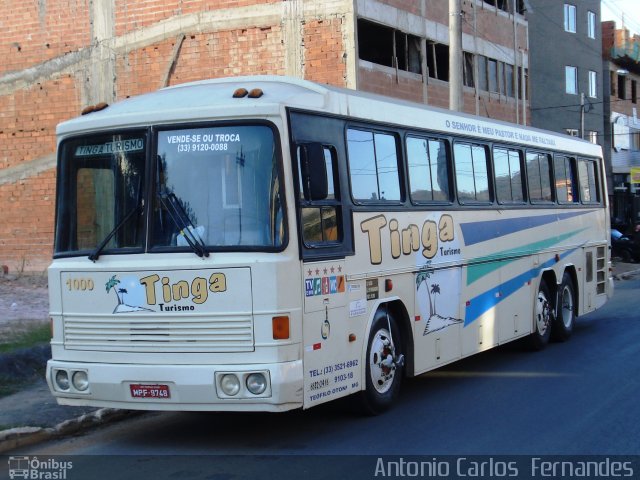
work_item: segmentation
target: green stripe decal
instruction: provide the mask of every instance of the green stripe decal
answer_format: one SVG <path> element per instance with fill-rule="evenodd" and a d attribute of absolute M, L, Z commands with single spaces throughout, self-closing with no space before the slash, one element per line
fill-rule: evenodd
<path fill-rule="evenodd" d="M 525 255 L 530 255 L 538 253 L 588 229 L 586 227 L 575 231 L 540 241 L 495 253 L 495 254 L 477 258 L 471 261 L 467 269 L 467 286 L 486 275 L 516 260 Z"/>

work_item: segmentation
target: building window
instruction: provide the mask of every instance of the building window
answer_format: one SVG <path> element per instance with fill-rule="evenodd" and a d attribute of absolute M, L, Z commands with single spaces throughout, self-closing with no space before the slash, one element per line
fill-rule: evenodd
<path fill-rule="evenodd" d="M 359 19 L 358 22 L 359 58 L 366 61 L 414 73 L 421 73 L 421 67 L 420 38 L 379 24 Z"/>
<path fill-rule="evenodd" d="M 498 87 L 499 89 L 498 82 L 498 62 L 492 59 L 488 59 L 487 63 L 488 73 L 488 83 L 489 91 L 499 93 Z"/>
<path fill-rule="evenodd" d="M 576 31 L 576 6 L 569 4 L 564 4 L 564 27 L 565 31 L 573 33 L 577 32 Z"/>
<path fill-rule="evenodd" d="M 596 144 L 598 143 L 598 132 L 596 131 L 590 131 L 587 133 L 589 142 Z"/>
<path fill-rule="evenodd" d="M 640 150 L 640 131 L 636 130 L 630 129 L 630 150 L 636 150 L 634 151 Z"/>
<path fill-rule="evenodd" d="M 587 29 L 589 38 L 594 39 L 596 38 L 596 15 L 594 12 L 590 11 L 589 10 L 587 20 L 588 18 L 588 27 Z"/>
<path fill-rule="evenodd" d="M 633 80 L 631 82 L 631 100 L 633 104 L 637 103 L 637 81 Z"/>
<path fill-rule="evenodd" d="M 499 9 L 509 13 L 513 13 L 513 0 L 484 0 L 485 3 L 489 4 L 498 8 Z M 517 0 L 516 5 L 516 9 L 517 13 L 523 15 L 525 11 L 525 7 L 524 0 Z"/>
<path fill-rule="evenodd" d="M 509 64 L 504 64 L 505 82 L 506 87 L 505 92 L 506 96 L 510 97 L 514 97 L 514 67 Z"/>
<path fill-rule="evenodd" d="M 577 68 L 572 66 L 565 66 L 566 92 L 568 94 L 577 94 Z"/>
<path fill-rule="evenodd" d="M 427 64 L 429 77 L 445 81 L 449 81 L 449 46 L 444 44 L 427 41 Z"/>
<path fill-rule="evenodd" d="M 478 66 L 478 88 L 481 90 L 486 91 L 488 90 L 487 69 L 487 57 L 480 55 L 477 56 Z"/>
<path fill-rule="evenodd" d="M 589 71 L 589 97 L 593 98 L 597 98 L 597 75 L 595 71 Z"/>
<path fill-rule="evenodd" d="M 565 131 L 566 134 L 571 136 L 578 137 L 579 135 L 579 131 L 576 129 L 566 128 Z"/>
<path fill-rule="evenodd" d="M 518 84 L 518 94 L 520 99 L 524 98 L 529 99 L 528 93 L 529 91 L 529 76 L 528 69 L 524 68 L 524 78 L 523 76 L 522 67 L 518 67 L 518 78 L 521 79 Z"/>
<path fill-rule="evenodd" d="M 619 99 L 624 100 L 627 98 L 626 95 L 626 76 L 624 75 L 619 75 L 621 74 L 617 75 L 617 95 Z"/>
<path fill-rule="evenodd" d="M 475 87 L 474 74 L 474 54 L 467 52 L 463 52 L 464 60 L 463 77 L 464 85 L 468 87 Z"/>

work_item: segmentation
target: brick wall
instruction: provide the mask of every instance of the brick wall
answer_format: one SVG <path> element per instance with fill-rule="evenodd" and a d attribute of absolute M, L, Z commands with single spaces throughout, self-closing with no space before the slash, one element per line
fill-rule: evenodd
<path fill-rule="evenodd" d="M 158 89 L 162 86 L 178 42 L 180 46 L 168 78 L 169 85 L 207 78 L 252 74 L 286 74 L 342 86 L 355 86 L 376 92 L 421 102 L 423 94 L 421 76 L 404 72 L 396 82 L 395 75 L 373 70 L 364 73 L 358 70 L 354 34 L 356 13 L 353 0 L 86 0 L 6 0 L 0 20 L 3 35 L 0 39 L 0 153 L 0 265 L 8 265 L 11 270 L 42 271 L 51 259 L 53 234 L 55 167 L 55 125 L 77 115 L 83 107 L 102 101 L 110 102 Z M 446 0 L 380 0 L 386 5 L 400 10 L 402 15 L 426 16 L 429 20 L 444 23 L 448 17 Z M 489 40 L 512 48 L 513 30 L 508 28 L 509 18 L 490 9 L 480 10 L 478 31 L 484 30 Z M 512 105 L 490 98 L 480 109 L 495 118 L 511 118 Z M 447 108 L 448 84 L 435 81 L 428 86 L 429 103 Z M 466 92 L 465 111 L 475 112 L 475 101 Z M 505 31 L 496 32 L 496 20 Z M 526 35 L 526 30 L 520 25 L 519 36 Z"/>
<path fill-rule="evenodd" d="M 352 2 L 347 0 L 215 0 L 46 0 L 40 1 L 6 0 L 0 20 L 3 35 L 0 42 L 0 166 L 0 265 L 8 265 L 11 271 L 44 271 L 52 256 L 55 189 L 55 125 L 78 115 L 83 107 L 104 100 L 110 102 L 160 88 L 181 33 L 185 35 L 168 80 L 170 85 L 201 79 L 250 74 L 297 74 L 313 80 L 346 86 L 348 80 L 344 38 L 349 30 L 345 19 Z"/>
<path fill-rule="evenodd" d="M 313 81 L 341 86 L 346 86 L 346 66 L 343 54 L 345 51 L 342 39 L 343 35 L 343 18 L 331 18 L 324 20 L 315 20 L 305 23 L 304 28 L 305 62 L 305 77 Z"/>
<path fill-rule="evenodd" d="M 484 56 L 514 66 L 514 16 L 486 3 L 468 0 L 462 2 L 463 18 L 463 47 L 465 51 Z M 424 38 L 429 42 L 448 43 L 449 6 L 447 0 L 375 0 L 379 4 L 384 4 L 384 8 L 365 8 L 359 18 L 392 27 L 402 32 Z M 358 61 L 358 89 L 423 103 L 442 108 L 449 108 L 449 85 L 447 81 L 438 80 L 430 77 L 425 90 L 421 75 L 400 70 L 396 73 L 395 69 L 365 61 Z M 507 97 L 504 91 L 502 95 L 481 90 L 478 110 L 475 102 L 474 89 L 465 87 L 463 97 L 465 112 L 512 122 L 516 121 L 516 99 Z M 527 49 L 528 27 L 522 16 L 517 14 L 515 31 L 517 38 L 518 54 L 516 60 L 517 67 L 521 65 L 522 59 L 519 49 Z M 438 24 L 438 28 L 420 31 L 424 18 L 429 25 Z M 396 17 L 401 22 L 408 17 L 412 17 L 411 21 L 405 21 L 402 26 L 395 26 L 389 23 Z M 529 108 L 527 104 L 527 118 L 531 119 Z M 519 111 L 520 123 L 523 115 Z M 443 39 L 441 32 L 447 32 Z M 389 6 L 397 11 L 390 10 Z"/>

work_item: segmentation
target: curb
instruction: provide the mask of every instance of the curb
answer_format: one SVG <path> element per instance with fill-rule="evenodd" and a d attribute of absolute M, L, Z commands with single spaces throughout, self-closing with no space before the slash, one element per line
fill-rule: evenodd
<path fill-rule="evenodd" d="M 52 428 L 34 427 L 19 427 L 6 430 L 0 431 L 0 454 L 17 448 L 29 446 L 46 441 L 84 432 L 92 427 L 104 424 L 108 422 L 117 421 L 136 415 L 143 413 L 139 411 L 124 410 L 108 408 L 103 408 L 73 419 L 64 421 Z"/>

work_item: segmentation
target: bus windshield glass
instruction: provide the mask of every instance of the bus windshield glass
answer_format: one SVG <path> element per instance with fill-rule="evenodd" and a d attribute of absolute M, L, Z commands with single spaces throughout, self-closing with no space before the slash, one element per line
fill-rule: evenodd
<path fill-rule="evenodd" d="M 277 248 L 283 246 L 283 205 L 275 142 L 272 129 L 264 125 L 244 126 L 234 126 L 202 128 L 188 128 L 159 131 L 156 164 L 155 198 L 153 204 L 152 247 L 172 247 L 201 246 L 210 250 L 240 248 Z"/>
<path fill-rule="evenodd" d="M 141 132 L 88 136 L 67 141 L 61 145 L 60 176 L 58 183 L 58 206 L 55 245 L 55 253 L 93 253 L 98 249 L 108 251 L 115 249 L 141 249 L 144 244 L 144 225 L 143 216 L 147 133 Z"/>

